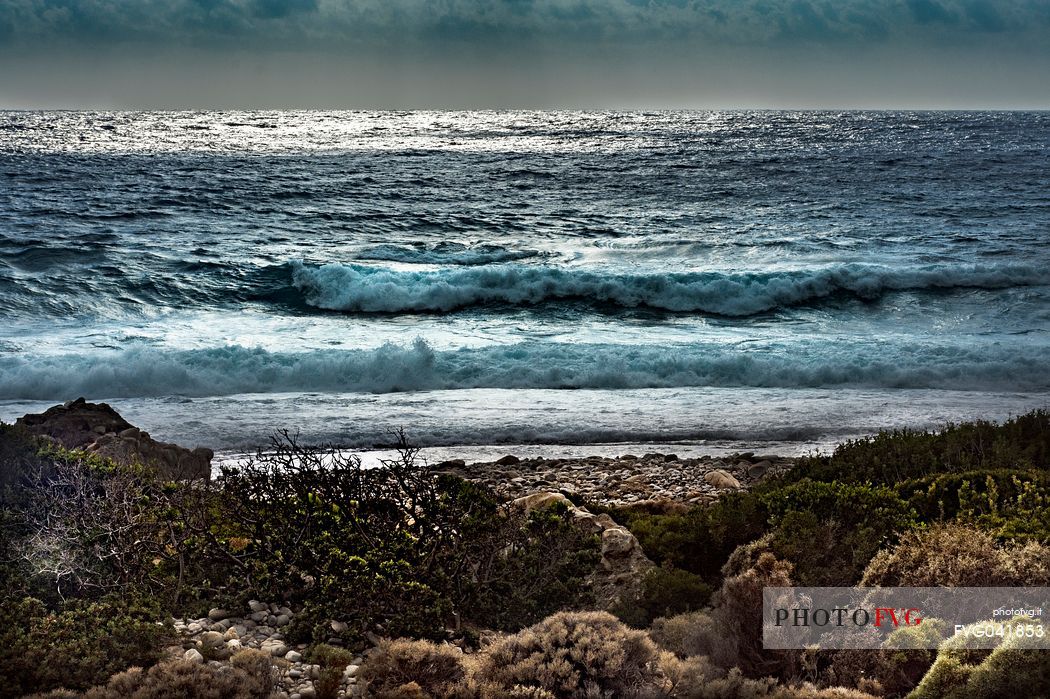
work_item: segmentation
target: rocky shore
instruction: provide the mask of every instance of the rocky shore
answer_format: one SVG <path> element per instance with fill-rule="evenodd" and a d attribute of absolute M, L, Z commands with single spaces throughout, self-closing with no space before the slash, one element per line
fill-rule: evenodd
<path fill-rule="evenodd" d="M 767 477 L 785 472 L 793 466 L 793 459 L 773 455 L 737 454 L 722 458 L 706 456 L 682 460 L 673 454 L 649 453 L 642 456 L 628 455 L 612 458 L 595 456 L 578 459 L 520 459 L 510 454 L 496 461 L 466 464 L 463 460 L 446 461 L 437 465 L 438 470 L 487 485 L 508 499 L 514 499 L 538 492 L 553 491 L 592 503 L 604 505 L 638 504 L 648 501 L 670 501 L 691 504 L 713 501 L 723 492 L 747 488 Z"/>
<path fill-rule="evenodd" d="M 466 463 L 460 459 L 437 464 L 435 470 L 484 484 L 506 499 L 513 510 L 528 511 L 553 506 L 564 507 L 574 523 L 600 540 L 600 558 L 586 580 L 602 610 L 637 597 L 646 574 L 655 567 L 632 532 L 606 515 L 585 506 L 645 505 L 680 507 L 712 501 L 724 493 L 744 489 L 793 467 L 793 459 L 744 452 L 727 457 L 680 458 L 673 454 L 648 453 L 641 456 L 628 454 L 613 458 L 596 456 L 569 459 L 519 458 L 510 454 L 492 462 Z M 293 644 L 285 638 L 296 612 L 278 603 L 251 601 L 245 610 L 212 609 L 205 618 L 172 618 L 176 643 L 168 648 L 168 657 L 225 668 L 239 651 L 253 648 L 273 658 L 280 699 L 307 699 L 318 696 L 319 680 L 330 697 L 335 679 L 340 699 L 363 695 L 363 681 L 359 683 L 358 670 L 372 648 L 353 658 L 337 678 L 317 664 L 311 663 L 307 644 Z M 23 416 L 17 423 L 32 433 L 70 448 L 77 448 L 124 463 L 147 465 L 166 478 L 208 478 L 212 451 L 205 449 L 191 450 L 157 441 L 129 423 L 109 406 L 78 399 L 39 414 Z M 333 636 L 328 642 L 339 646 L 339 622 L 332 620 Z"/>

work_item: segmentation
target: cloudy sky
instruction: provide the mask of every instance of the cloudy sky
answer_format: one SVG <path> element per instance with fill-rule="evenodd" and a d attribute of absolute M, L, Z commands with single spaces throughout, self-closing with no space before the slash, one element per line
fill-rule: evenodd
<path fill-rule="evenodd" d="M 564 107 L 660 108 L 805 107 L 1050 108 L 1050 0 L 0 0 L 0 108 L 73 107 L 194 108 L 493 108 Z"/>

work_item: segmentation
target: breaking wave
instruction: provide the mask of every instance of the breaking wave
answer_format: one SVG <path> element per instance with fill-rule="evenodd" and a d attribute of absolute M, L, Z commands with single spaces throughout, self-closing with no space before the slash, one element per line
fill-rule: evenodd
<path fill-rule="evenodd" d="M 902 269 L 862 264 L 843 264 L 803 271 L 625 274 L 583 269 L 532 265 L 503 265 L 480 268 L 407 271 L 333 263 L 315 267 L 296 261 L 290 263 L 293 283 L 309 305 L 326 310 L 362 313 L 442 312 L 487 305 L 534 306 L 549 302 L 574 300 L 627 308 L 651 308 L 675 312 L 699 312 L 729 316 L 746 316 L 843 296 L 873 301 L 892 291 L 934 291 L 966 288 L 993 289 L 1050 284 L 1050 271 L 1028 265 L 994 266 L 934 265 Z"/>
<path fill-rule="evenodd" d="M 447 242 L 431 245 L 406 245 L 384 244 L 371 247 L 357 253 L 358 258 L 364 260 L 399 262 L 414 264 L 429 264 L 475 266 L 504 263 L 545 256 L 544 253 L 534 250 L 522 250 L 510 249 L 495 245 L 484 245 L 470 246 L 453 242 Z"/>
<path fill-rule="evenodd" d="M 714 344 L 654 346 L 534 342 L 440 351 L 420 339 L 409 345 L 386 344 L 375 349 L 274 352 L 235 345 L 211 349 L 175 350 L 141 347 L 83 355 L 34 356 L 0 355 L 0 399 L 51 400 L 77 395 L 100 397 L 215 396 L 249 393 L 309 392 L 361 392 L 365 393 L 482 388 L 544 389 L 624 389 L 678 387 L 825 387 L 920 388 L 1032 392 L 1050 389 L 1050 355 L 1039 345 L 1025 350 L 986 346 L 905 345 L 890 347 L 876 343 L 798 344 L 762 350 L 741 350 Z"/>

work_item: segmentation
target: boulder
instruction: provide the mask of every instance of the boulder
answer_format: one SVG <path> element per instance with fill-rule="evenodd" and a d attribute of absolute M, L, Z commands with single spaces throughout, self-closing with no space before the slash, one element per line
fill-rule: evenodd
<path fill-rule="evenodd" d="M 155 469 L 162 477 L 176 479 L 210 478 L 213 452 L 205 448 L 187 449 L 174 444 L 159 442 L 126 421 L 110 406 L 104 403 L 89 403 L 82 397 L 62 405 L 53 407 L 40 414 L 28 414 L 15 421 L 32 434 L 51 438 L 68 449 L 83 449 L 126 465 L 138 464 Z"/>
<path fill-rule="evenodd" d="M 572 509 L 575 509 L 572 503 L 565 495 L 555 492 L 539 492 L 514 499 L 510 504 L 513 508 L 522 510 L 526 512 L 530 512 L 534 510 L 550 507 L 556 504 L 562 504 Z"/>
<path fill-rule="evenodd" d="M 207 631 L 202 633 L 199 640 L 203 648 L 217 648 L 223 645 L 226 640 L 222 634 L 215 631 Z"/>
<path fill-rule="evenodd" d="M 766 475 L 774 465 L 768 460 L 762 460 L 752 465 L 747 471 L 748 478 L 759 479 Z"/>
<path fill-rule="evenodd" d="M 219 608 L 212 608 L 208 614 L 208 618 L 212 621 L 221 621 L 233 616 L 229 611 Z"/>
<path fill-rule="evenodd" d="M 607 528 L 603 531 L 601 536 L 602 544 L 602 554 L 603 558 L 623 558 L 629 555 L 633 549 L 637 544 L 636 538 L 627 529 L 617 526 Z"/>
<path fill-rule="evenodd" d="M 506 455 L 495 461 L 494 463 L 498 465 L 515 465 L 520 463 L 520 459 L 513 455 Z"/>
<path fill-rule="evenodd" d="M 283 657 L 289 650 L 288 646 L 281 639 L 271 638 L 262 642 L 260 646 L 260 650 L 274 657 Z"/>
<path fill-rule="evenodd" d="M 721 469 L 715 469 L 705 474 L 704 478 L 705 482 L 714 487 L 720 489 L 737 489 L 741 488 L 740 482 L 733 476 L 726 471 Z"/>

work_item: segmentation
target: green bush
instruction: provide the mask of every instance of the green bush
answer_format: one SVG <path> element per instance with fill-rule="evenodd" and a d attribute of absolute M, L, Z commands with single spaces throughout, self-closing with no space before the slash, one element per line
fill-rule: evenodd
<path fill-rule="evenodd" d="M 637 628 L 646 628 L 657 618 L 690 612 L 705 607 L 712 593 L 712 588 L 697 575 L 680 569 L 657 567 L 652 569 L 644 576 L 639 594 L 636 598 L 624 601 L 612 610 L 615 615 L 626 623 Z"/>
<path fill-rule="evenodd" d="M 970 471 L 1047 469 L 1050 465 L 1050 410 L 1036 410 L 1001 424 L 985 421 L 949 425 L 941 431 L 896 430 L 841 445 L 829 456 L 800 459 L 786 477 L 792 480 L 807 478 L 815 480 L 846 480 L 856 482 L 871 482 L 892 485 L 902 481 L 928 477 L 946 473 L 960 473 Z"/>
<path fill-rule="evenodd" d="M 996 699 L 1000 697 L 1050 697 L 1050 654 L 1044 649 L 1032 648 L 1033 641 L 1010 635 L 990 653 L 967 650 L 954 641 L 962 635 L 958 635 L 943 643 L 935 661 L 909 699 Z"/>
<path fill-rule="evenodd" d="M 239 564 L 231 570 L 231 583 L 258 598 L 282 599 L 301 608 L 290 631 L 293 638 L 324 640 L 332 636 L 331 620 L 346 624 L 345 641 L 358 643 L 367 632 L 440 639 L 449 628 L 469 621 L 497 628 L 518 628 L 560 608 L 581 603 L 585 592 L 584 580 L 598 559 L 598 541 L 571 524 L 564 510 L 519 514 L 502 505 L 490 490 L 455 477 L 437 474 L 415 459 L 415 451 L 403 444 L 400 458 L 385 462 L 383 468 L 363 469 L 358 459 L 328 449 L 304 447 L 286 434 L 274 442 L 273 449 L 239 468 L 225 470 L 218 482 L 224 506 L 222 515 L 230 540 L 243 543 L 235 553 L 225 552 Z"/>
<path fill-rule="evenodd" d="M 6 671 L 0 674 L 0 696 L 18 696 L 31 691 L 45 691 L 58 688 L 83 689 L 105 682 L 111 675 L 130 666 L 149 666 L 158 660 L 168 630 L 154 621 L 159 615 L 157 608 L 130 606 L 126 601 L 109 599 L 91 602 L 71 601 L 57 611 L 50 611 L 38 600 L 27 598 L 0 602 L 0 616 L 5 620 L 0 629 L 0 666 Z"/>
<path fill-rule="evenodd" d="M 487 540 L 495 533 L 504 546 L 500 555 L 483 560 L 475 570 L 469 601 L 463 604 L 462 619 L 486 628 L 513 631 L 537 622 L 558 611 L 589 606 L 595 602 L 586 581 L 600 560 L 600 540 L 577 525 L 562 504 L 533 510 L 523 517 L 518 515 L 503 517 L 500 528 L 492 530 L 493 520 L 478 520 L 474 526 L 489 528 L 487 532 L 476 531 L 479 540 Z"/>
<path fill-rule="evenodd" d="M 886 487 L 835 482 L 827 483 L 804 480 L 795 484 L 768 492 L 762 496 L 769 510 L 772 529 L 770 547 L 777 557 L 793 563 L 795 583 L 806 586 L 837 586 L 854 584 L 860 577 L 866 565 L 881 547 L 917 524 L 916 514 L 893 490 Z"/>
<path fill-rule="evenodd" d="M 658 563 L 678 567 L 701 576 L 706 582 L 718 584 L 722 576 L 722 570 L 732 551 L 769 533 L 768 549 L 780 559 L 790 561 L 796 569 L 797 583 L 809 585 L 842 585 L 856 582 L 868 561 L 884 545 L 917 523 L 915 512 L 891 489 L 883 486 L 838 482 L 824 483 L 807 479 L 786 485 L 780 484 L 750 492 L 731 494 L 711 505 L 699 506 L 684 514 L 659 515 L 641 514 L 622 509 L 615 513 L 637 537 L 647 555 Z"/>
<path fill-rule="evenodd" d="M 694 507 L 685 513 L 655 514 L 628 508 L 615 509 L 611 511 L 613 518 L 628 527 L 637 538 L 647 556 L 659 565 L 677 568 L 697 574 L 711 583 L 719 579 L 719 572 L 729 554 L 739 546 L 760 537 L 768 528 L 769 511 L 763 499 L 756 492 L 739 492 L 726 494 L 714 503 Z"/>
<path fill-rule="evenodd" d="M 1050 471 L 996 470 L 944 474 L 906 481 L 897 486 L 898 491 L 920 514 L 925 521 L 945 521 L 956 520 L 973 525 L 990 532 L 998 538 L 1050 542 Z"/>

